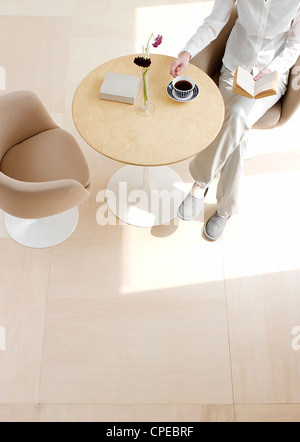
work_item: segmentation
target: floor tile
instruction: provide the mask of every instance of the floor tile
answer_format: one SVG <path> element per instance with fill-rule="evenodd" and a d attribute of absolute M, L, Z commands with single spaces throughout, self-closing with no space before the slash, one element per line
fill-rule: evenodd
<path fill-rule="evenodd" d="M 300 423 L 300 404 L 267 404 L 263 405 L 255 404 L 253 405 L 235 405 L 236 422 L 241 422 L 296 422 Z"/>
<path fill-rule="evenodd" d="M 226 332 L 226 318 L 224 301 L 204 290 L 184 287 L 174 297 L 174 292 L 167 291 L 140 293 L 105 300 L 95 299 L 51 299 L 48 305 L 40 403 L 147 404 L 163 404 L 232 403 L 231 393 L 229 356 Z"/>
<path fill-rule="evenodd" d="M 234 418 L 233 405 L 215 405 L 177 405 L 131 406 L 113 406 L 113 417 L 114 421 L 161 422 L 233 422 Z"/>
<path fill-rule="evenodd" d="M 160 298 L 152 291 L 159 290 L 175 291 L 183 296 L 186 286 L 193 293 L 205 294 L 201 289 L 201 283 L 207 283 L 205 290 L 210 288 L 210 282 L 213 292 L 217 286 L 220 290 L 218 297 L 223 300 L 223 270 L 220 252 L 220 243 L 210 244 L 200 237 L 191 239 L 177 237 L 175 241 L 172 235 L 168 237 L 153 237 L 149 239 L 143 239 L 131 237 L 125 238 L 110 238 L 82 240 L 70 239 L 53 249 L 49 287 L 49 298 L 94 298 L 103 299 L 135 293 L 151 292 L 155 298 Z"/>
<path fill-rule="evenodd" d="M 28 89 L 33 91 L 38 94 L 50 112 L 64 112 L 65 89 L 68 65 L 68 59 L 72 21 L 71 17 L 23 16 L 0 16 L 0 38 L 2 42 L 0 50 L 1 65 L 5 68 L 6 74 L 6 87 L 7 91 Z M 11 44 L 11 40 L 6 38 L 7 35 L 14 35 L 14 45 Z"/>
<path fill-rule="evenodd" d="M 300 353 L 294 350 L 292 346 L 294 337 L 292 332 L 300 323 L 300 305 L 299 298 L 300 270 L 285 272 L 227 280 L 226 285 L 228 307 L 234 395 L 235 403 L 300 403 L 300 381 L 299 377 L 300 363 Z"/>
<path fill-rule="evenodd" d="M 10 239 L 1 239 L 0 272 L 0 301 L 1 305 L 0 316 L 0 326 L 5 337 L 5 342 L 0 351 L 0 403 L 18 404 L 32 404 L 37 403 L 40 377 L 40 367 L 42 355 L 46 303 L 51 249 L 37 250 L 26 248 L 15 243 Z"/>
<path fill-rule="evenodd" d="M 234 422 L 233 405 L 40 405 L 38 411 L 38 421 L 41 422 Z"/>
<path fill-rule="evenodd" d="M 76 404 L 64 405 L 58 405 L 39 405 L 37 414 L 37 418 L 38 422 L 113 422 L 113 405 L 80 405 Z"/>
<path fill-rule="evenodd" d="M 299 208 L 295 203 L 294 189 L 300 185 L 300 171 L 291 171 L 249 176 L 245 179 L 246 200 L 248 205 L 244 204 L 241 213 L 228 226 L 227 234 L 223 240 L 225 281 L 232 362 L 234 397 L 236 403 L 300 403 L 300 353 L 292 349 L 293 336 L 292 332 L 296 326 L 300 325 L 300 300 L 299 296 L 300 276 L 300 259 L 299 255 L 300 237 L 298 226 Z"/>
<path fill-rule="evenodd" d="M 37 407 L 33 405 L 18 405 L 4 404 L 0 406 L 0 422 L 6 423 L 13 422 L 20 422 L 29 423 L 36 422 Z"/>

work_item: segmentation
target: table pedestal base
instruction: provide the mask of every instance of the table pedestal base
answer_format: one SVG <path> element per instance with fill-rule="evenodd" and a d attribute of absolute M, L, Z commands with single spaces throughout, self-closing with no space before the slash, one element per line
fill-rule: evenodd
<path fill-rule="evenodd" d="M 124 222 L 135 226 L 144 227 L 150 227 L 167 224 L 176 217 L 178 208 L 186 195 L 185 185 L 179 176 L 170 168 L 165 166 L 153 167 L 125 166 L 116 172 L 111 178 L 108 183 L 106 191 L 106 198 L 108 206 L 114 215 Z"/>

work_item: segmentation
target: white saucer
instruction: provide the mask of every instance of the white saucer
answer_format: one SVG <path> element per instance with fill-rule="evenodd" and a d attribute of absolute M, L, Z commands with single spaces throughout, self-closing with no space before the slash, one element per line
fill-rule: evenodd
<path fill-rule="evenodd" d="M 197 85 L 196 84 L 193 90 L 189 95 L 187 98 L 183 99 L 184 98 L 179 98 L 176 96 L 172 82 L 171 81 L 167 88 L 167 92 L 170 98 L 178 102 L 188 102 L 193 100 L 197 97 L 199 93 L 199 89 Z"/>

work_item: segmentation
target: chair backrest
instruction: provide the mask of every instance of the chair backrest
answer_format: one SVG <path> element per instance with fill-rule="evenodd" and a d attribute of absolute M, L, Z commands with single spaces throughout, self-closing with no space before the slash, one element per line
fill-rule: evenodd
<path fill-rule="evenodd" d="M 287 90 L 282 100 L 282 108 L 281 117 L 278 125 L 282 125 L 286 123 L 294 114 L 300 106 L 300 55 L 297 61 L 293 68 L 290 71 Z"/>
<path fill-rule="evenodd" d="M 0 161 L 8 150 L 13 146 L 43 131 L 58 127 L 54 122 L 46 109 L 38 97 L 33 92 L 27 91 L 18 91 L 9 93 L 0 96 Z"/>

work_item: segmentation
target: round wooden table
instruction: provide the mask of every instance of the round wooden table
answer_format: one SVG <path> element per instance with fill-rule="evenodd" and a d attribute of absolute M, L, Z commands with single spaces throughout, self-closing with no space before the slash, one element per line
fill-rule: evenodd
<path fill-rule="evenodd" d="M 107 71 L 137 76 L 141 75 L 141 68 L 132 63 L 136 55 L 129 55 L 112 60 L 96 68 L 83 79 L 74 94 L 72 110 L 75 125 L 82 138 L 93 148 L 100 153 L 114 160 L 127 164 L 112 176 L 107 186 L 107 199 L 108 205 L 114 214 L 123 221 L 133 225 L 149 227 L 162 224 L 166 224 L 176 216 L 178 207 L 185 196 L 185 187 L 179 176 L 167 165 L 190 158 L 207 147 L 217 135 L 222 125 L 224 116 L 224 105 L 221 93 L 210 77 L 191 63 L 184 73 L 194 79 L 199 88 L 199 95 L 192 101 L 183 103 L 172 100 L 167 93 L 167 87 L 172 79 L 169 73 L 170 65 L 174 58 L 162 55 L 151 54 L 152 63 L 150 68 L 149 97 L 156 110 L 148 117 L 138 116 L 133 105 L 99 99 L 99 91 Z M 136 101 L 142 101 L 142 86 Z"/>

